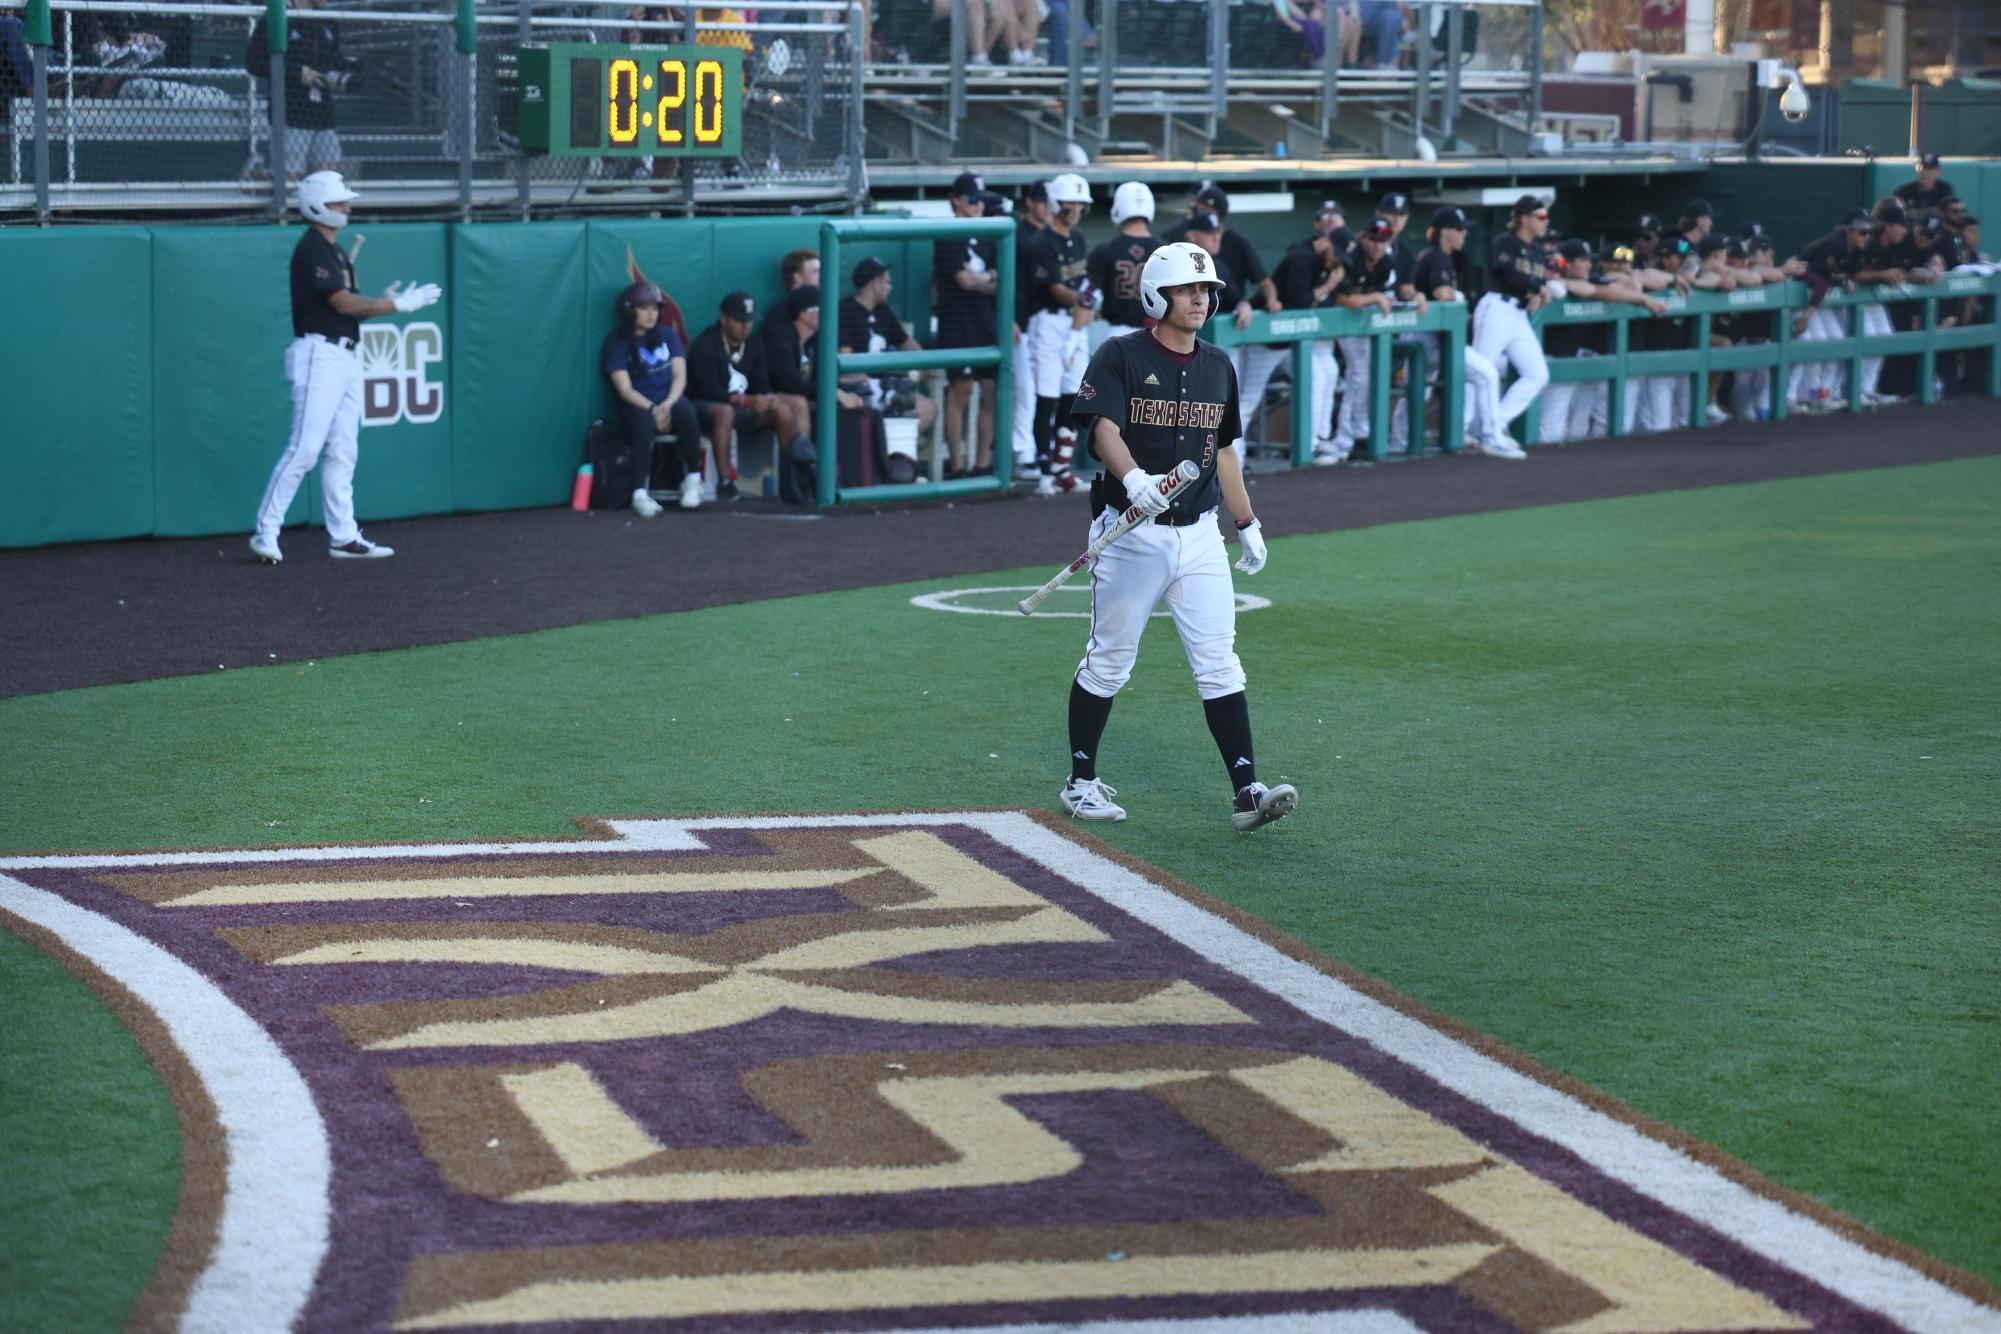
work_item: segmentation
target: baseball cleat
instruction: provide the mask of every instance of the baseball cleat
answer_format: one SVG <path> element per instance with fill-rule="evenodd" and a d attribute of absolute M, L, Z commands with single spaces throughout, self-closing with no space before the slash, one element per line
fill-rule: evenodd
<path fill-rule="evenodd" d="M 653 518 L 661 512 L 661 505 L 644 489 L 633 492 L 631 507 L 635 514 L 643 518 Z"/>
<path fill-rule="evenodd" d="M 276 564 L 281 563 L 283 558 L 276 539 L 253 535 L 249 540 L 249 547 L 254 557 L 263 563 Z"/>
<path fill-rule="evenodd" d="M 1126 818 L 1125 810 L 1109 799 L 1116 794 L 1116 790 L 1098 779 L 1079 780 L 1074 778 L 1059 792 L 1059 799 L 1070 816 L 1082 820 L 1119 822 Z"/>
<path fill-rule="evenodd" d="M 1040 476 L 1037 481 L 1034 494 L 1040 497 L 1053 496 L 1057 494 L 1057 482 L 1055 477 L 1046 473 Z"/>
<path fill-rule="evenodd" d="M 365 538 L 358 537 L 347 543 L 329 548 L 329 555 L 335 558 L 354 559 L 370 559 L 391 557 L 394 553 L 392 548 L 367 541 Z"/>
<path fill-rule="evenodd" d="M 684 477 L 679 490 L 679 507 L 684 510 L 695 510 L 703 503 L 703 484 L 701 474 L 691 471 Z"/>
<path fill-rule="evenodd" d="M 1231 819 L 1234 828 L 1241 832 L 1249 832 L 1286 816 L 1296 807 L 1298 796 L 1296 789 L 1290 783 L 1268 788 L 1264 783 L 1253 783 L 1239 790 L 1236 796 Z"/>
<path fill-rule="evenodd" d="M 1493 457 L 1515 460 L 1527 459 L 1526 451 L 1506 437 L 1498 437 L 1481 442 L 1479 446 L 1480 452 Z"/>

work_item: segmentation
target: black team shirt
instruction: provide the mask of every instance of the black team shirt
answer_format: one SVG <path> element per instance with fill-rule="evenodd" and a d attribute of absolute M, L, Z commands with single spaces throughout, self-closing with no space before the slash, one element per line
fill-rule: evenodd
<path fill-rule="evenodd" d="M 1221 497 L 1216 472 L 1219 451 L 1230 447 L 1238 436 L 1238 392 L 1235 371 L 1227 352 L 1199 339 L 1191 354 L 1176 353 L 1163 346 L 1150 330 L 1109 338 L 1092 357 L 1075 399 L 1072 415 L 1084 440 L 1101 416 L 1116 426 L 1137 464 L 1148 473 L 1164 474 L 1183 461 L 1194 461 L 1202 472 L 1196 481 L 1182 488 L 1170 502 L 1170 512 L 1190 517 L 1216 507 Z M 1093 484 L 1094 514 L 1109 506 L 1124 510 L 1128 502 L 1121 482 L 1102 470 Z"/>
<path fill-rule="evenodd" d="M 358 339 L 359 319 L 336 311 L 328 299 L 333 291 L 356 291 L 354 271 L 347 253 L 315 229 L 308 228 L 295 248 L 290 263 L 290 293 L 294 335 L 318 334 L 330 339 L 347 339 L 351 344 Z"/>
<path fill-rule="evenodd" d="M 1153 235 L 1135 236 L 1121 234 L 1102 243 L 1089 253 L 1086 273 L 1099 298 L 1099 311 L 1109 324 L 1140 327 L 1145 315 L 1140 300 L 1139 281 L 1146 259 L 1164 243 Z"/>

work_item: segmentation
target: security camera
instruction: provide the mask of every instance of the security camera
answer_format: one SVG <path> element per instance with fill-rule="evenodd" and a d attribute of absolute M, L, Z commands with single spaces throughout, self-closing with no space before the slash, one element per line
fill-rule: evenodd
<path fill-rule="evenodd" d="M 1805 120 L 1810 110 L 1809 98 L 1801 82 L 1795 77 L 1789 80 L 1786 88 L 1779 100 L 1779 108 L 1783 116 L 1788 122 L 1797 123 Z"/>

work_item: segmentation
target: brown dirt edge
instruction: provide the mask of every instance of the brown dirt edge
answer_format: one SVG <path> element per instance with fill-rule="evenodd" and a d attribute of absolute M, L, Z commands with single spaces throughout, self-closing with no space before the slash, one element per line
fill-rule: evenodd
<path fill-rule="evenodd" d="M 227 1148 L 214 1105 L 196 1070 L 157 1014 L 122 984 L 49 931 L 0 909 L 0 922 L 82 982 L 107 1005 L 140 1046 L 169 1095 L 180 1125 L 182 1178 L 178 1204 L 163 1250 L 147 1286 L 136 1302 L 126 1327 L 139 1331 L 171 1331 L 178 1328 L 193 1285 L 207 1265 L 216 1240 L 227 1186 Z"/>
<path fill-rule="evenodd" d="M 1979 1276 L 1947 1265 L 1906 1244 L 1881 1235 L 1860 1222 L 1812 1198 L 1778 1184 L 1725 1151 L 1638 1112 L 1588 1084 L 1551 1069 L 1489 1037 L 1402 995 L 1386 984 L 1337 961 L 1247 913 L 1200 890 L 1078 828 L 1067 817 L 1036 808 L 1022 812 L 1040 824 L 1218 916 L 1289 957 L 1333 977 L 1393 1009 L 1467 1045 L 1523 1075 L 1554 1088 L 1717 1171 L 1738 1184 L 1820 1224 L 1875 1253 L 1904 1264 L 1982 1304 L 2001 1309 L 2001 1292 Z"/>

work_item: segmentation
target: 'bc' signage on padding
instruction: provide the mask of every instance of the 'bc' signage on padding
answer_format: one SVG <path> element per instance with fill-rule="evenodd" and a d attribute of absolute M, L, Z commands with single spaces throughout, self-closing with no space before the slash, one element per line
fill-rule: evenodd
<path fill-rule="evenodd" d="M 443 360 L 443 335 L 439 325 L 428 322 L 415 322 L 401 326 L 385 325 L 366 328 L 361 335 L 360 348 L 364 377 L 362 426 L 389 426 L 401 422 L 424 425 L 438 420 L 444 408 L 443 386 L 430 379 L 429 368 Z"/>

